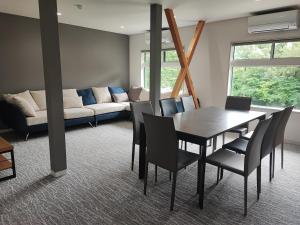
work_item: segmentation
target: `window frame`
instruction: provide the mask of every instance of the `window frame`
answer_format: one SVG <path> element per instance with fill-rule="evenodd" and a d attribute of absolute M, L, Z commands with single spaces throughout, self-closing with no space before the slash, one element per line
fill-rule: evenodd
<path fill-rule="evenodd" d="M 141 53 L 141 86 L 147 90 L 149 91 L 150 90 L 145 87 L 145 69 L 150 67 L 150 60 L 149 63 L 145 63 L 146 58 L 146 54 L 144 53 L 150 53 L 150 50 L 142 50 Z M 165 48 L 160 51 L 164 54 L 162 56 L 161 68 L 166 67 L 180 68 L 180 63 L 178 58 L 178 61 L 166 61 L 166 52 L 169 51 L 176 51 L 176 49 L 174 48 Z M 183 84 L 183 88 L 184 90 L 184 86 Z M 160 93 L 165 93 L 163 92 L 162 92 Z"/>
<path fill-rule="evenodd" d="M 229 73 L 227 85 L 227 95 L 231 95 L 232 88 L 233 84 L 233 71 L 234 67 L 278 67 L 291 66 L 300 67 L 300 56 L 298 57 L 275 58 L 275 47 L 276 43 L 296 42 L 300 42 L 300 38 L 293 38 L 289 39 L 283 39 L 265 40 L 261 41 L 239 42 L 232 42 L 230 45 L 230 52 Z M 266 58 L 260 59 L 234 59 L 235 49 L 236 46 L 247 45 L 264 44 L 271 43 L 272 45 L 271 47 L 270 58 L 264 59 Z M 251 104 L 251 107 L 258 108 L 272 109 L 274 110 L 283 109 L 280 107 L 276 107 L 257 105 Z M 299 112 L 300 114 L 300 109 L 294 109 L 293 112 Z"/>

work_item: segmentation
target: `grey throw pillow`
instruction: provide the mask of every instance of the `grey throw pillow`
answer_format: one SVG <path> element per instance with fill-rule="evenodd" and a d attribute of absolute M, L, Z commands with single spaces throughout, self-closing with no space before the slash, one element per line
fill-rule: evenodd
<path fill-rule="evenodd" d="M 138 87 L 136 88 L 130 88 L 128 94 L 129 100 L 135 102 L 133 101 L 138 101 L 140 100 L 140 96 L 143 89 L 142 87 Z"/>
<path fill-rule="evenodd" d="M 114 101 L 115 102 L 128 102 L 129 100 L 128 96 L 126 92 L 122 93 L 118 93 L 112 94 Z"/>

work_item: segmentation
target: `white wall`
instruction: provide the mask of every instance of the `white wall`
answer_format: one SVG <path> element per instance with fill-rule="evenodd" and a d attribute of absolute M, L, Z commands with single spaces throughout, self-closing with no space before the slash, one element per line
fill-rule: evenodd
<path fill-rule="evenodd" d="M 195 87 L 197 93 L 203 106 L 224 106 L 227 93 L 230 53 L 231 42 L 243 42 L 259 40 L 281 39 L 292 38 L 300 38 L 300 30 L 287 32 L 279 32 L 249 35 L 247 31 L 247 18 L 238 19 L 216 22 L 207 24 L 204 29 L 194 56 L 190 66 L 190 69 Z M 140 86 L 141 82 L 141 50 L 148 48 L 145 44 L 144 34 L 140 34 L 130 36 L 130 86 Z M 294 112 L 287 126 L 286 135 L 286 141 L 288 142 L 300 144 L 300 113 Z M 195 27 L 188 27 L 180 28 L 180 33 L 185 49 L 187 49 L 194 32 Z M 273 110 L 258 109 L 269 113 Z"/>

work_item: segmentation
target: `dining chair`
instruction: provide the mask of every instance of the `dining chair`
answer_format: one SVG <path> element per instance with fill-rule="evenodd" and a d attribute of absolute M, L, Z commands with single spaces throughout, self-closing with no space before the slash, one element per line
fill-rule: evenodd
<path fill-rule="evenodd" d="M 260 121 L 255 130 L 252 137 L 247 145 L 245 155 L 240 154 L 236 154 L 236 153 L 230 150 L 221 148 L 207 157 L 206 162 L 210 164 L 218 167 L 218 178 L 219 176 L 219 170 L 224 169 L 242 176 L 244 177 L 244 215 L 247 216 L 247 197 L 248 181 L 248 177 L 256 168 L 257 174 L 257 200 L 259 200 L 259 196 L 261 191 L 261 147 L 264 135 L 270 123 L 271 119 Z"/>
<path fill-rule="evenodd" d="M 273 175 L 274 172 L 273 167 L 273 160 L 275 148 L 275 140 L 277 133 L 279 124 L 283 116 L 284 111 L 280 111 L 278 112 L 272 113 L 270 118 L 271 120 L 270 124 L 264 136 L 261 148 L 261 160 L 268 155 L 270 155 L 269 175 L 269 179 L 271 182 Z M 223 146 L 224 149 L 228 149 L 236 152 L 240 154 L 245 154 L 249 140 L 248 140 L 244 138 L 238 138 L 224 145 Z"/>
<path fill-rule="evenodd" d="M 249 111 L 251 107 L 251 103 L 252 99 L 250 97 L 232 96 L 227 96 L 225 107 L 225 109 L 231 110 L 248 111 Z M 241 136 L 248 132 L 248 124 L 245 124 L 229 130 L 229 131 L 226 132 L 237 133 Z M 223 145 L 225 142 L 225 133 L 223 133 Z"/>
<path fill-rule="evenodd" d="M 168 98 L 166 99 L 161 99 L 160 98 L 159 103 L 161 110 L 161 112 L 162 116 L 167 117 L 171 117 L 177 113 L 178 113 L 178 110 L 175 98 Z"/>
<path fill-rule="evenodd" d="M 195 162 L 198 161 L 198 170 L 197 187 L 197 191 L 199 188 L 200 160 L 201 156 L 197 154 L 185 151 L 178 148 L 178 140 L 174 124 L 173 118 L 163 117 L 156 116 L 143 113 L 146 136 L 147 147 L 146 158 L 145 170 L 144 187 L 144 194 L 146 195 L 147 190 L 148 168 L 148 164 L 151 163 L 169 171 L 173 173 L 172 189 L 170 210 L 172 211 L 174 206 L 176 183 L 177 175 L 178 171 Z"/>
<path fill-rule="evenodd" d="M 133 133 L 132 150 L 132 154 L 131 169 L 132 171 L 134 167 L 135 149 L 135 145 L 139 145 L 140 143 L 140 126 L 143 121 L 143 117 L 142 113 L 154 114 L 152 106 L 150 101 L 142 101 L 140 102 L 131 102 L 130 105 L 131 110 L 132 114 L 133 124 Z"/>
<path fill-rule="evenodd" d="M 274 144 L 274 148 L 275 148 L 280 145 L 281 145 L 281 168 L 283 168 L 284 149 L 284 138 L 285 130 L 287 123 L 289 119 L 294 106 L 289 106 L 282 110 L 283 115 L 282 116 L 280 121 L 278 125 L 276 139 L 275 137 Z M 242 136 L 242 138 L 249 140 L 251 137 L 253 133 L 253 131 L 250 132 Z M 275 152 L 274 150 L 273 160 L 273 164 L 272 162 L 273 168 L 273 177 L 274 177 L 275 159 Z"/>
<path fill-rule="evenodd" d="M 183 96 L 182 98 L 181 96 L 181 100 L 183 105 L 184 112 L 193 111 L 196 109 L 195 106 L 195 105 L 194 101 L 193 96 Z"/>

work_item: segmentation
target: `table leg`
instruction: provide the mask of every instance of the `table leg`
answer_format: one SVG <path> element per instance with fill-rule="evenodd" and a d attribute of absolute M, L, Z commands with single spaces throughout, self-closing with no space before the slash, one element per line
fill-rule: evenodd
<path fill-rule="evenodd" d="M 146 138 L 145 129 L 143 124 L 141 124 L 140 131 L 140 137 L 139 154 L 139 179 L 144 179 L 145 173 L 145 166 L 146 148 Z"/>
<path fill-rule="evenodd" d="M 203 208 L 204 193 L 205 175 L 206 159 L 206 153 L 207 147 L 207 143 L 205 141 L 204 145 L 202 145 L 201 163 L 200 181 L 199 200 L 199 205 L 202 210 Z"/>
<path fill-rule="evenodd" d="M 213 137 L 213 144 L 212 151 L 214 152 L 216 150 L 217 146 L 217 136 Z"/>
<path fill-rule="evenodd" d="M 16 177 L 15 161 L 14 157 L 14 153 L 15 152 L 11 151 L 11 159 L 12 163 L 13 177 Z"/>

